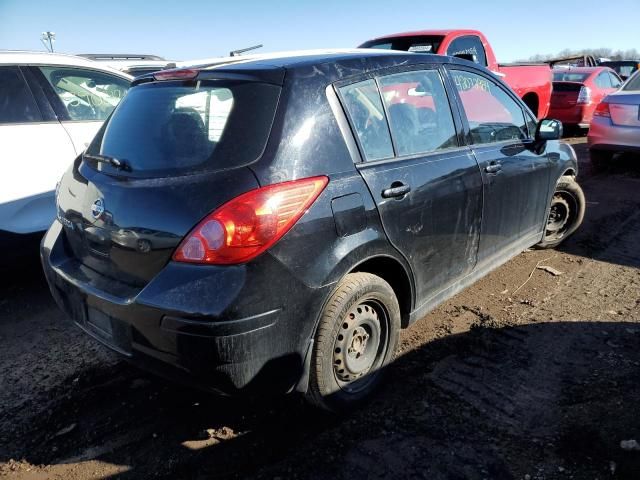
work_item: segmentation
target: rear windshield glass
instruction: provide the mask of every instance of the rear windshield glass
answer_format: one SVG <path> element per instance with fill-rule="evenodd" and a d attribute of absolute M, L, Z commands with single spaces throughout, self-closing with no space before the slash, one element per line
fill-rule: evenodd
<path fill-rule="evenodd" d="M 630 91 L 640 90 L 640 71 L 635 74 L 629 79 L 622 89 L 626 91 L 632 90 Z"/>
<path fill-rule="evenodd" d="M 564 72 L 555 72 L 553 76 L 553 81 L 577 82 L 583 82 L 592 74 L 590 73 Z"/>
<path fill-rule="evenodd" d="M 173 82 L 155 82 L 132 87 L 87 150 L 88 157 L 95 155 L 117 159 L 128 166 L 127 171 L 114 169 L 114 173 L 151 175 L 177 171 L 193 171 L 230 168 L 250 163 L 260 156 L 265 147 L 276 110 L 280 87 L 262 83 L 248 82 L 211 81 L 188 84 Z M 101 163 L 98 168 L 110 168 L 109 164 Z"/>
<path fill-rule="evenodd" d="M 444 37 L 440 36 L 409 36 L 407 37 L 403 37 L 389 38 L 369 41 L 363 44 L 360 48 L 388 49 L 414 52 L 419 53 L 429 53 L 436 54 Z"/>

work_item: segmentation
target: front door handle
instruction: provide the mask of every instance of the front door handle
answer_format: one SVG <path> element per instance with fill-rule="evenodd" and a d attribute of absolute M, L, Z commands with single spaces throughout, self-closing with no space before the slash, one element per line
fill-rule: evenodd
<path fill-rule="evenodd" d="M 407 194 L 411 191 L 411 187 L 400 182 L 395 182 L 390 186 L 392 187 L 382 190 L 382 198 L 393 198 L 402 197 Z"/>
<path fill-rule="evenodd" d="M 491 162 L 490 164 L 485 167 L 485 172 L 491 174 L 495 174 L 499 172 L 502 168 L 501 164 L 497 162 Z"/>

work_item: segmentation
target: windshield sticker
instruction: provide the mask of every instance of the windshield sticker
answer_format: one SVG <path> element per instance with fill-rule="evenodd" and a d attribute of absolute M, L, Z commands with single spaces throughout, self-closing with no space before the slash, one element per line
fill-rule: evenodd
<path fill-rule="evenodd" d="M 434 45 L 428 44 L 414 44 L 409 47 L 408 51 L 411 52 L 420 52 L 424 53 L 424 52 L 428 53 L 432 52 L 433 46 Z"/>
<path fill-rule="evenodd" d="M 450 56 L 462 55 L 466 54 L 471 55 L 478 56 L 478 52 L 476 47 L 474 46 L 469 48 L 449 53 Z"/>
<path fill-rule="evenodd" d="M 455 84 L 459 91 L 467 91 L 473 89 L 481 90 L 486 92 L 490 92 L 490 85 L 489 81 L 483 78 L 478 76 L 470 77 L 463 74 L 455 74 L 454 72 L 453 76 Z"/>

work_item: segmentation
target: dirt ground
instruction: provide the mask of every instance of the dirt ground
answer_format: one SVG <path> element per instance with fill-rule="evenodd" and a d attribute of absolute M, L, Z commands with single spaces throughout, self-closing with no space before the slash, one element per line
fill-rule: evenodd
<path fill-rule="evenodd" d="M 215 397 L 154 378 L 122 362 L 71 325 L 54 306 L 29 243 L 0 274 L 0 476 L 19 479 L 169 478 L 174 479 L 236 478 L 318 478 L 533 479 L 640 479 L 640 445 L 623 441 L 640 439 L 640 157 L 623 158 L 608 173 L 591 173 L 584 137 L 569 139 L 580 155 L 580 178 L 588 200 L 587 213 L 582 229 L 558 250 L 527 251 L 437 309 L 403 333 L 400 351 L 382 392 L 366 407 L 346 418 L 330 417 L 309 407 L 297 396 L 243 401 Z M 556 276 L 536 266 L 550 266 L 562 273 Z"/>

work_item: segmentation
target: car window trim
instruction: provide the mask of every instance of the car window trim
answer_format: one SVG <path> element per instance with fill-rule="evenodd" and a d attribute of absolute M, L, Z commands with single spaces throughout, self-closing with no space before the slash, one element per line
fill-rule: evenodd
<path fill-rule="evenodd" d="M 456 148 L 461 146 L 454 114 L 444 78 L 439 64 L 432 64 L 429 68 L 425 68 L 417 70 L 404 71 L 382 75 L 377 75 L 375 79 L 378 91 L 381 97 L 383 107 L 387 121 L 387 126 L 390 134 L 394 152 L 394 158 L 401 159 L 410 157 L 423 156 L 436 152 L 447 150 L 451 148 Z M 440 79 L 445 94 L 455 133 L 456 141 L 458 145 L 444 149 L 439 149 L 431 151 L 419 152 L 403 155 L 399 155 L 398 152 L 395 135 L 392 128 L 387 105 L 382 96 L 382 89 L 380 83 L 380 78 L 389 77 L 393 75 L 405 73 L 420 72 L 422 71 L 435 71 Z"/>
<path fill-rule="evenodd" d="M 431 62 L 402 66 L 393 66 L 361 74 L 334 82 L 332 86 L 348 125 L 351 137 L 357 146 L 360 160 L 355 165 L 378 164 L 396 161 L 409 160 L 416 158 L 421 158 L 432 155 L 467 148 L 465 125 L 462 118 L 460 108 L 456 101 L 449 76 L 444 68 L 444 64 L 439 62 Z M 454 123 L 458 145 L 445 149 L 407 155 L 398 155 L 390 128 L 386 106 L 382 97 L 380 87 L 376 78 L 392 75 L 398 73 L 404 73 L 423 70 L 436 70 L 441 77 Z M 340 88 L 360 82 L 372 78 L 375 82 L 382 103 L 394 153 L 392 157 L 367 161 L 364 149 L 356 132 L 353 127 L 353 122 L 340 92 Z"/>
<path fill-rule="evenodd" d="M 395 158 L 396 153 L 391 136 L 389 123 L 386 114 L 383 101 L 380 90 L 374 75 L 369 73 L 364 76 L 355 77 L 356 79 L 343 83 L 343 81 L 334 83 L 334 90 L 339 99 L 348 121 L 352 135 L 355 140 L 360 152 L 360 157 L 364 163 L 380 160 Z M 346 102 L 344 97 L 342 94 L 341 89 L 347 86 L 363 82 L 368 80 L 372 80 L 376 87 L 380 101 L 383 106 L 383 112 L 389 133 L 393 155 L 382 159 L 370 160 L 367 159 L 366 151 L 357 132 L 354 127 L 355 123 L 348 108 L 346 106 Z"/>
<path fill-rule="evenodd" d="M 39 108 L 43 122 L 41 123 L 52 122 L 57 122 L 58 118 L 56 113 L 40 83 L 29 66 L 20 66 L 20 71 L 28 86 Z"/>
<path fill-rule="evenodd" d="M 487 145 L 503 145 L 511 143 L 518 144 L 525 144 L 533 141 L 533 137 L 529 131 L 526 120 L 527 112 L 523 107 L 523 101 L 509 89 L 504 87 L 502 81 L 494 75 L 489 72 L 488 74 L 482 70 L 470 68 L 464 65 L 451 64 L 449 65 L 444 65 L 446 72 L 452 87 L 454 97 L 461 115 L 465 130 L 465 137 L 466 145 L 470 147 L 477 147 Z M 498 142 L 474 143 L 471 137 L 471 131 L 468 119 L 459 93 L 452 78 L 452 71 L 464 71 L 481 76 L 494 83 L 505 93 L 515 101 L 519 106 L 524 118 L 528 136 L 526 139 L 518 139 L 506 140 Z"/>

